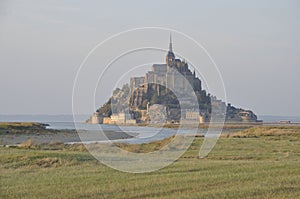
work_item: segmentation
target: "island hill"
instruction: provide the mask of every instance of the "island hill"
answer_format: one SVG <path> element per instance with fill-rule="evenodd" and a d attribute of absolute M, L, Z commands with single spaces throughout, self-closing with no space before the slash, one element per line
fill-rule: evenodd
<path fill-rule="evenodd" d="M 143 77 L 131 77 L 130 81 L 130 85 L 126 84 L 121 88 L 117 88 L 107 102 L 94 113 L 86 122 L 96 124 L 117 124 L 156 123 L 164 122 L 167 123 L 179 123 L 181 119 L 196 121 L 200 123 L 205 123 L 209 122 L 212 114 L 212 106 L 225 110 L 222 115 L 226 114 L 225 118 L 225 122 L 238 123 L 236 122 L 248 123 L 257 122 L 257 117 L 252 111 L 234 107 L 230 104 L 226 105 L 224 102 L 209 94 L 202 88 L 201 81 L 189 68 L 187 62 L 175 58 L 172 47 L 172 40 L 170 35 L 169 49 L 166 56 L 166 64 L 153 64 L 151 68 Z M 199 107 L 189 107 L 189 97 L 184 98 L 185 106 L 178 102 L 177 95 L 186 95 L 188 87 L 192 87 L 194 93 L 198 101 Z M 181 91 L 176 95 L 174 94 L 174 90 Z M 180 78 L 181 75 L 184 79 Z"/>

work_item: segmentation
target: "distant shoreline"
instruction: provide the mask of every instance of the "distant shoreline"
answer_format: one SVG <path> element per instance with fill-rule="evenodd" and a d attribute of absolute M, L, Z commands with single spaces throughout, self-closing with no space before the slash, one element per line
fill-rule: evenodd
<path fill-rule="evenodd" d="M 35 144 L 52 143 L 80 142 L 82 141 L 82 138 L 85 138 L 85 134 L 91 136 L 92 136 L 96 139 L 107 140 L 116 140 L 133 138 L 135 135 L 129 135 L 123 132 L 106 131 L 100 136 L 98 132 L 92 131 L 87 131 L 81 130 L 83 131 L 78 132 L 74 129 L 65 129 L 61 130 L 55 129 L 50 129 L 46 128 L 48 124 L 32 122 L 0 122 L 0 145 L 16 145 L 14 146 L 25 144 L 28 142 L 31 142 Z"/>

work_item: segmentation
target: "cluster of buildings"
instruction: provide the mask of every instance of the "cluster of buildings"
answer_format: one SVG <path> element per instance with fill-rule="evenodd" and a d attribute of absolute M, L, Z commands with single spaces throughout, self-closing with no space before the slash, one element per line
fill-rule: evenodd
<path fill-rule="evenodd" d="M 98 112 L 93 113 L 89 119 L 88 118 L 87 123 L 94 124 L 117 124 L 130 125 L 134 125 L 143 121 L 142 123 L 146 123 L 144 122 L 156 124 L 161 123 L 179 123 L 179 121 L 170 120 L 169 121 L 167 116 L 166 109 L 163 105 L 157 104 L 153 104 L 155 105 L 150 106 L 148 110 L 146 112 L 144 118 L 148 118 L 146 119 L 141 118 L 143 119 L 141 121 L 137 121 L 137 119 L 133 119 L 132 115 L 127 113 L 127 114 L 123 112 L 121 113 L 113 114 L 109 117 L 105 116 L 103 116 Z M 198 111 L 194 110 L 189 110 L 191 111 L 186 111 L 183 115 L 185 120 L 188 121 L 197 121 L 201 124 L 205 123 L 209 121 L 209 117 L 205 115 L 200 115 Z"/>

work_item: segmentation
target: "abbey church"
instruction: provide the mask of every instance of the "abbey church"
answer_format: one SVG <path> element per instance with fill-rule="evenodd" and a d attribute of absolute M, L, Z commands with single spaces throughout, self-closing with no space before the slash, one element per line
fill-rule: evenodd
<path fill-rule="evenodd" d="M 138 107 L 142 103 L 144 94 L 150 90 L 154 90 L 159 97 L 160 95 L 160 88 L 173 90 L 180 91 L 184 94 L 187 90 L 187 86 L 192 86 L 193 90 L 197 96 L 201 96 L 201 90 L 204 98 L 206 95 L 205 91 L 203 91 L 201 85 L 201 81 L 196 77 L 195 72 L 191 72 L 186 62 L 175 58 L 175 54 L 173 53 L 172 42 L 172 38 L 170 34 L 170 39 L 169 48 L 168 52 L 166 56 L 166 64 L 153 64 L 151 67 L 151 71 L 147 72 L 145 76 L 141 77 L 132 77 L 130 80 L 130 90 L 133 91 L 132 106 Z M 149 85 L 152 85 L 152 88 L 149 88 Z M 206 98 L 207 102 L 210 100 Z"/>

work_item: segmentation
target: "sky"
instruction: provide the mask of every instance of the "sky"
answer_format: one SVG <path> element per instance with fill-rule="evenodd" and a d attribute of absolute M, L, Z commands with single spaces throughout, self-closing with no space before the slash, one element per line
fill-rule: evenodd
<path fill-rule="evenodd" d="M 177 0 L 169 1 L 76 1 L 56 0 L 32 1 L 0 0 L 0 114 L 72 114 L 72 93 L 75 78 L 81 63 L 95 45 L 113 35 L 129 29 L 141 27 L 162 27 L 177 30 L 190 36 L 203 45 L 213 58 L 217 65 L 224 83 L 227 97 L 226 101 L 237 107 L 253 110 L 257 115 L 283 115 L 287 116 L 300 115 L 300 94 L 299 90 L 300 80 L 300 1 L 294 0 L 266 0 L 240 1 L 236 0 L 220 1 L 181 1 Z M 111 90 L 102 93 L 103 97 L 95 103 L 100 105 L 109 97 Z M 168 35 L 163 34 L 160 38 L 164 46 L 168 49 Z M 89 114 L 91 110 L 82 108 L 81 113 Z M 113 51 L 109 50 L 100 56 L 110 55 Z M 138 59 L 147 59 L 145 52 Z M 175 53 L 177 40 L 173 40 Z M 115 84 L 114 80 L 109 81 L 105 84 Z M 110 47 L 116 49 L 120 47 L 116 44 Z M 104 66 L 100 65 L 98 70 L 103 70 Z M 134 39 L 127 41 L 134 43 Z"/>

